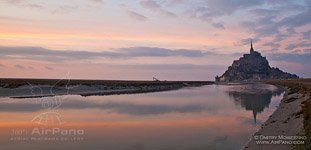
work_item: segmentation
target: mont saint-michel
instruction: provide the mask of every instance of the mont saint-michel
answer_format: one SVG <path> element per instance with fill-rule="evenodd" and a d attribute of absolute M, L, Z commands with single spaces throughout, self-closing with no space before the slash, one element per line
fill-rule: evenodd
<path fill-rule="evenodd" d="M 191 150 L 311 150 L 311 16 L 311 0 L 0 0 L 0 150 Z"/>
<path fill-rule="evenodd" d="M 219 82 L 225 82 L 244 81 L 253 81 L 265 79 L 296 79 L 300 78 L 297 75 L 288 73 L 283 71 L 278 68 L 272 67 L 269 64 L 268 60 L 264 57 L 259 52 L 254 50 L 253 45 L 251 40 L 251 44 L 250 53 L 248 54 L 244 54 L 243 57 L 240 57 L 239 60 L 234 60 L 232 65 L 228 67 L 228 69 L 221 77 L 217 76 L 216 75 L 215 80 Z"/>

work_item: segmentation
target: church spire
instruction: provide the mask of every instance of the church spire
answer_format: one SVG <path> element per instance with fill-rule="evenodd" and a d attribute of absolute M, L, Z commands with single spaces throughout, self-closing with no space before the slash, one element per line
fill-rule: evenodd
<path fill-rule="evenodd" d="M 251 39 L 251 45 L 250 52 L 254 52 L 252 41 Z"/>

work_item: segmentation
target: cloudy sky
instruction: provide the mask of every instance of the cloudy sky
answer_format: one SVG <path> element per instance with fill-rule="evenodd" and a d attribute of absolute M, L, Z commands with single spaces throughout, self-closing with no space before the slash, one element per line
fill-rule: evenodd
<path fill-rule="evenodd" d="M 69 74 L 71 78 L 106 79 L 137 79 L 150 80 L 154 76 L 163 80 L 213 80 L 214 76 L 222 74 L 234 59 L 238 59 L 243 54 L 249 51 L 251 38 L 254 42 L 255 49 L 268 58 L 271 66 L 278 67 L 287 72 L 295 73 L 302 77 L 311 77 L 311 0 L 305 0 L 171 0 L 55 0 L 51 1 L 41 0 L 0 0 L 0 77 L 61 78 Z"/>

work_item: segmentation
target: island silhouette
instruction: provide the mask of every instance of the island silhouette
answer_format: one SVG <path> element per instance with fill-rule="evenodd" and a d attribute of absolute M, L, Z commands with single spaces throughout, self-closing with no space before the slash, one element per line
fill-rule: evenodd
<path fill-rule="evenodd" d="M 288 73 L 283 71 L 278 68 L 272 67 L 269 64 L 268 60 L 264 57 L 259 52 L 254 50 L 252 40 L 251 43 L 250 54 L 244 54 L 243 57 L 240 57 L 239 60 L 234 60 L 232 65 L 228 67 L 228 68 L 223 75 L 219 76 L 217 75 L 215 78 L 216 82 L 228 82 L 247 81 L 256 81 L 264 79 L 297 79 L 300 77 L 296 75 Z"/>

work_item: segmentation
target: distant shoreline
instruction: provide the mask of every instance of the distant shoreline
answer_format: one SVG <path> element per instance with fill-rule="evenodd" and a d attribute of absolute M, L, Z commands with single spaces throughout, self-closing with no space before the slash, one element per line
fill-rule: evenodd
<path fill-rule="evenodd" d="M 211 81 L 149 81 L 127 80 L 81 80 L 73 79 L 75 80 L 63 79 L 28 79 L 0 78 L 0 97 L 25 98 L 43 97 L 61 95 L 79 95 L 83 96 L 102 95 L 129 94 L 154 92 L 174 90 L 179 89 L 185 87 L 194 87 L 213 84 L 215 83 Z"/>

